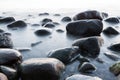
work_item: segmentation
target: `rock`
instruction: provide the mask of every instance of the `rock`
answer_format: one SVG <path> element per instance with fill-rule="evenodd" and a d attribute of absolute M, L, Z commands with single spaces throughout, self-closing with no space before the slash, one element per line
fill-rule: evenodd
<path fill-rule="evenodd" d="M 6 26 L 9 28 L 15 28 L 15 27 L 19 28 L 23 28 L 27 26 L 27 24 L 23 21 L 19 20 L 17 21 L 12 23 Z"/>
<path fill-rule="evenodd" d="M 57 29 L 56 31 L 60 33 L 63 33 L 65 31 L 61 29 Z"/>
<path fill-rule="evenodd" d="M 3 33 L 4 34 L 0 34 L 0 48 L 13 48 L 13 43 L 10 37 Z"/>
<path fill-rule="evenodd" d="M 79 48 L 79 52 L 82 56 L 87 57 L 94 58 L 98 57 L 98 56 L 100 52 L 100 46 L 102 45 L 103 41 L 104 40 L 100 37 L 96 36 L 92 37 L 90 37 L 78 39 L 73 42 L 72 46 L 78 46 Z"/>
<path fill-rule="evenodd" d="M 15 49 L 21 52 L 28 51 L 29 51 L 32 49 L 27 47 L 23 47 L 21 48 L 17 48 Z"/>
<path fill-rule="evenodd" d="M 37 41 L 39 42 L 31 43 L 31 46 L 33 47 L 43 42 L 41 41 Z"/>
<path fill-rule="evenodd" d="M 49 51 L 48 57 L 53 58 L 55 58 L 61 61 L 66 65 L 70 63 L 72 59 L 73 57 L 74 59 L 74 55 L 75 56 L 78 49 L 79 48 L 62 48 L 64 49 L 60 49 L 54 50 L 50 52 Z"/>
<path fill-rule="evenodd" d="M 43 27 L 46 23 L 51 22 L 52 22 L 52 20 L 48 18 L 43 19 L 41 22 Z"/>
<path fill-rule="evenodd" d="M 48 16 L 50 14 L 48 13 L 44 12 L 46 13 L 40 13 L 39 16 Z"/>
<path fill-rule="evenodd" d="M 16 20 L 12 17 L 7 17 L 5 18 L 0 18 L 0 23 L 9 23 L 14 21 Z"/>
<path fill-rule="evenodd" d="M 111 23 L 119 23 L 120 22 L 118 18 L 116 17 L 111 17 L 109 18 L 108 18 L 104 21 Z"/>
<path fill-rule="evenodd" d="M 79 56 L 77 59 L 81 64 L 85 62 L 89 62 L 91 61 L 87 58 Z"/>
<path fill-rule="evenodd" d="M 95 20 L 91 19 L 93 20 L 81 20 L 69 23 L 68 23 L 66 27 L 67 33 L 74 35 L 86 37 L 91 36 L 99 36 L 102 31 L 103 27 L 103 24 L 100 20 L 94 19 Z"/>
<path fill-rule="evenodd" d="M 112 27 L 108 27 L 102 31 L 104 32 L 102 33 L 109 35 L 115 35 L 119 34 L 119 32 L 113 28 Z"/>
<path fill-rule="evenodd" d="M 79 74 L 75 74 L 65 79 L 66 80 L 102 80 L 102 79 L 98 77 L 94 77 L 85 75 Z"/>
<path fill-rule="evenodd" d="M 40 26 L 40 24 L 33 24 L 30 26 Z"/>
<path fill-rule="evenodd" d="M 80 64 L 78 68 L 79 72 L 84 73 L 91 73 L 95 71 L 96 69 L 96 68 L 93 64 L 86 62 L 82 63 L 84 64 Z"/>
<path fill-rule="evenodd" d="M 102 18 L 107 18 L 108 17 L 108 13 L 103 12 L 100 14 L 104 17 Z"/>
<path fill-rule="evenodd" d="M 18 80 L 17 75 L 17 71 L 14 69 L 4 66 L 0 66 L 0 72 L 4 73 L 6 75 L 9 80 Z"/>
<path fill-rule="evenodd" d="M 56 22 L 51 22 L 55 25 L 60 25 L 60 23 Z"/>
<path fill-rule="evenodd" d="M 107 48 L 113 51 L 119 52 L 120 50 L 120 43 L 116 44 L 113 44 Z"/>
<path fill-rule="evenodd" d="M 63 22 L 69 22 L 73 20 L 69 17 L 67 16 L 65 17 L 64 17 L 60 20 Z"/>
<path fill-rule="evenodd" d="M 8 80 L 7 76 L 2 73 L 0 73 L 0 80 Z"/>
<path fill-rule="evenodd" d="M 0 48 L 0 65 L 14 65 L 15 63 L 15 65 L 20 63 L 21 61 L 22 63 L 22 57 L 21 53 L 15 50 L 11 49 L 6 49 L 2 48 L 1 50 Z"/>
<path fill-rule="evenodd" d="M 62 16 L 59 14 L 54 14 L 54 16 Z"/>
<path fill-rule="evenodd" d="M 116 76 L 120 74 L 120 62 L 118 62 L 116 63 L 111 66 L 110 66 L 109 70 L 115 75 L 116 75 Z"/>
<path fill-rule="evenodd" d="M 73 17 L 73 20 L 77 21 L 76 20 L 89 19 L 97 19 L 102 20 L 103 18 L 101 15 L 101 13 L 95 10 L 88 10 L 90 11 L 86 11 L 79 13 Z"/>
<path fill-rule="evenodd" d="M 100 63 L 104 63 L 104 61 L 100 58 L 96 58 L 96 61 Z"/>
<path fill-rule="evenodd" d="M 54 28 L 56 26 L 52 23 L 49 22 L 45 24 L 44 27 L 50 28 Z"/>
<path fill-rule="evenodd" d="M 8 36 L 11 36 L 12 34 L 8 32 L 3 33 Z"/>
<path fill-rule="evenodd" d="M 23 62 L 20 67 L 21 68 L 20 72 L 21 70 L 21 80 L 59 80 L 60 76 L 62 72 L 65 68 L 64 64 L 60 61 L 56 59 L 52 58 L 32 58 L 34 59 L 30 59 Z"/>
<path fill-rule="evenodd" d="M 110 53 L 104 53 L 104 55 L 111 59 L 111 60 L 118 61 L 120 58 L 118 55 Z"/>
<path fill-rule="evenodd" d="M 51 30 L 46 28 L 41 28 L 43 29 L 36 30 L 35 33 L 36 35 L 41 36 L 45 36 L 50 35 L 52 31 Z"/>
<path fill-rule="evenodd" d="M 3 33 L 5 31 L 1 29 L 0 28 L 0 33 Z"/>

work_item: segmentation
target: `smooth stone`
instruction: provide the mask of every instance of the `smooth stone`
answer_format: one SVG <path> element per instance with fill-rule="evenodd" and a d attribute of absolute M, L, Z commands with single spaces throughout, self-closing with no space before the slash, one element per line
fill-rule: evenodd
<path fill-rule="evenodd" d="M 48 16 L 50 14 L 48 13 L 44 12 L 46 13 L 39 13 L 39 16 Z"/>
<path fill-rule="evenodd" d="M 108 49 L 112 50 L 113 51 L 120 52 L 120 43 L 116 44 L 113 44 L 108 47 Z"/>
<path fill-rule="evenodd" d="M 102 38 L 98 36 L 92 36 L 94 37 L 90 37 L 78 39 L 73 42 L 72 46 L 78 46 L 79 48 L 79 52 L 81 55 L 85 57 L 96 58 L 99 56 L 100 50 L 100 46 L 102 46 L 103 42 L 104 42 Z"/>
<path fill-rule="evenodd" d="M 70 63 L 72 59 L 73 58 L 74 58 L 78 49 L 79 48 L 60 48 L 62 49 L 57 49 L 49 52 L 48 57 L 53 58 L 55 58 L 61 61 L 66 65 Z"/>
<path fill-rule="evenodd" d="M 79 74 L 75 74 L 71 76 L 66 78 L 65 80 L 102 80 L 102 79 L 98 77 L 94 77 L 85 75 Z"/>
<path fill-rule="evenodd" d="M 73 20 L 77 21 L 76 20 L 89 19 L 97 19 L 102 20 L 103 18 L 101 15 L 101 13 L 95 10 L 87 10 L 89 11 L 85 11 L 77 14 L 73 17 Z"/>
<path fill-rule="evenodd" d="M 118 31 L 111 27 L 107 27 L 107 28 L 103 30 L 103 33 L 109 35 L 118 35 L 120 33 Z"/>
<path fill-rule="evenodd" d="M 62 16 L 59 14 L 54 14 L 54 16 Z"/>
<path fill-rule="evenodd" d="M 92 64 L 88 62 L 84 62 L 84 63 L 81 64 L 81 62 L 78 68 L 79 72 L 84 73 L 91 73 L 95 71 L 96 69 L 95 65 Z"/>
<path fill-rule="evenodd" d="M 103 25 L 102 21 L 101 21 L 97 19 L 92 19 L 88 20 L 81 20 L 73 22 L 68 23 L 66 27 L 67 33 L 78 36 L 86 37 L 93 36 L 99 36 L 101 33 L 103 29 Z"/>
<path fill-rule="evenodd" d="M 89 62 L 91 61 L 87 58 L 79 56 L 77 59 L 81 64 L 85 62 Z"/>
<path fill-rule="evenodd" d="M 2 73 L 0 73 L 0 80 L 8 80 L 8 79 L 6 75 Z"/>
<path fill-rule="evenodd" d="M 100 63 L 104 63 L 104 61 L 100 58 L 96 58 L 96 61 Z"/>
<path fill-rule="evenodd" d="M 73 20 L 69 17 L 67 16 L 65 17 L 64 17 L 60 20 L 63 22 L 69 22 Z"/>
<path fill-rule="evenodd" d="M 40 24 L 33 24 L 30 26 L 40 26 Z"/>
<path fill-rule="evenodd" d="M 0 50 L 0 65 L 14 65 L 15 64 L 16 65 L 22 62 L 22 57 L 21 53 L 16 50 L 12 49 L 8 49 L 2 48 Z"/>
<path fill-rule="evenodd" d="M 30 59 L 23 61 L 23 62 L 20 67 L 21 71 L 20 69 L 21 73 L 21 80 L 59 80 L 60 78 L 60 76 L 65 68 L 64 64 L 60 61 L 56 59 L 52 58 L 32 58 L 34 59 Z"/>
<path fill-rule="evenodd" d="M 108 18 L 104 21 L 111 23 L 119 23 L 120 22 L 118 18 L 116 17 L 111 17 L 109 18 Z"/>
<path fill-rule="evenodd" d="M 0 72 L 4 73 L 6 75 L 8 79 L 9 80 L 18 80 L 17 73 L 17 71 L 16 70 L 9 67 L 4 66 L 0 66 Z"/>
<path fill-rule="evenodd" d="M 51 29 L 43 28 L 42 29 L 36 30 L 34 33 L 38 36 L 46 36 L 52 34 L 52 33 Z"/>
<path fill-rule="evenodd" d="M 0 35 L 0 48 L 13 48 L 13 43 L 10 37 L 7 35 L 3 33 L 1 34 Z"/>
<path fill-rule="evenodd" d="M 104 17 L 102 18 L 107 18 L 109 16 L 108 13 L 103 12 L 100 14 Z"/>
<path fill-rule="evenodd" d="M 56 26 L 52 23 L 49 22 L 45 24 L 44 27 L 49 28 L 54 28 Z"/>
<path fill-rule="evenodd" d="M 2 29 L 0 29 L 0 33 L 6 32 Z"/>
<path fill-rule="evenodd" d="M 52 19 L 46 18 L 44 18 L 41 22 L 43 27 L 46 23 L 51 22 L 52 22 Z"/>
<path fill-rule="evenodd" d="M 14 21 L 16 20 L 12 17 L 7 17 L 5 18 L 0 18 L 0 23 L 9 23 Z"/>
<path fill-rule="evenodd" d="M 51 22 L 55 25 L 60 25 L 60 23 L 56 22 Z"/>
<path fill-rule="evenodd" d="M 33 47 L 43 42 L 41 41 L 37 41 L 39 42 L 31 43 L 31 46 Z"/>
<path fill-rule="evenodd" d="M 63 33 L 65 31 L 61 29 L 57 29 L 56 31 L 60 33 Z"/>

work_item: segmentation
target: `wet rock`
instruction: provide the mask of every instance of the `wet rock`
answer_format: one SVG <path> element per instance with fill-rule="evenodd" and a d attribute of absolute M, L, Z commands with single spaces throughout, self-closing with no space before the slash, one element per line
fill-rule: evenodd
<path fill-rule="evenodd" d="M 40 24 L 33 24 L 30 26 L 40 26 Z"/>
<path fill-rule="evenodd" d="M 111 66 L 110 66 L 109 70 L 115 75 L 116 75 L 116 76 L 120 74 L 120 62 L 118 62 L 116 63 Z"/>
<path fill-rule="evenodd" d="M 108 17 L 108 13 L 102 12 L 101 14 L 103 18 L 107 18 Z"/>
<path fill-rule="evenodd" d="M 6 75 L 9 80 L 18 80 L 17 75 L 17 71 L 14 69 L 4 66 L 0 66 L 0 72 L 4 73 Z"/>
<path fill-rule="evenodd" d="M 65 31 L 61 29 L 57 29 L 56 31 L 60 33 L 63 33 Z"/>
<path fill-rule="evenodd" d="M 5 34 L 0 34 L 0 48 L 13 48 L 13 43 L 10 37 Z"/>
<path fill-rule="evenodd" d="M 66 80 L 102 80 L 102 79 L 98 77 L 94 77 L 85 75 L 79 74 L 75 74 L 65 79 Z"/>
<path fill-rule="evenodd" d="M 96 68 L 93 64 L 86 62 L 85 61 L 82 65 L 80 64 L 78 68 L 79 72 L 84 73 L 91 73 L 95 71 L 96 69 Z"/>
<path fill-rule="evenodd" d="M 108 27 L 102 31 L 104 32 L 102 33 L 109 35 L 115 35 L 119 34 L 119 32 L 113 28 L 112 27 Z"/>
<path fill-rule="evenodd" d="M 16 20 L 12 17 L 7 17 L 5 18 L 0 18 L 0 23 L 9 23 L 14 21 Z"/>
<path fill-rule="evenodd" d="M 36 30 L 35 33 L 37 36 L 45 36 L 50 35 L 52 31 L 51 30 L 46 28 L 41 28 L 43 29 Z"/>
<path fill-rule="evenodd" d="M 96 36 L 92 37 L 82 38 L 74 41 L 72 45 L 73 46 L 78 46 L 79 48 L 79 52 L 82 56 L 87 57 L 94 58 L 98 57 L 98 56 L 100 52 L 100 47 L 103 43 L 103 39 L 101 37 Z"/>
<path fill-rule="evenodd" d="M 41 41 L 37 41 L 39 42 L 31 43 L 31 46 L 33 47 L 43 42 Z"/>
<path fill-rule="evenodd" d="M 118 18 L 116 17 L 111 17 L 109 18 L 108 18 L 104 21 L 111 23 L 119 23 L 120 22 Z"/>
<path fill-rule="evenodd" d="M 48 16 L 50 14 L 48 13 L 44 12 L 46 13 L 39 13 L 39 16 Z"/>
<path fill-rule="evenodd" d="M 62 16 L 59 14 L 54 14 L 54 16 Z"/>
<path fill-rule="evenodd" d="M 1 29 L 0 28 L 0 33 L 3 33 L 5 31 Z"/>
<path fill-rule="evenodd" d="M 112 44 L 112 45 L 108 47 L 108 49 L 118 52 L 120 51 L 120 43 L 116 44 Z"/>
<path fill-rule="evenodd" d="M 108 53 L 104 53 L 104 55 L 111 59 L 111 60 L 118 61 L 120 58 L 118 55 L 110 53 L 106 52 Z"/>
<path fill-rule="evenodd" d="M 43 19 L 41 22 L 43 27 L 46 23 L 51 22 L 52 22 L 52 20 L 48 18 Z"/>
<path fill-rule="evenodd" d="M 14 27 L 23 28 L 27 26 L 27 24 L 23 21 L 19 20 L 17 21 L 12 23 L 6 26 L 9 28 L 16 28 Z"/>
<path fill-rule="evenodd" d="M 15 65 L 20 63 L 22 61 L 22 57 L 21 53 L 15 50 L 11 49 L 2 49 L 4 48 L 0 49 L 0 65 L 14 65 L 15 63 Z"/>
<path fill-rule="evenodd" d="M 54 28 L 56 26 L 52 23 L 49 22 L 45 24 L 44 27 L 50 28 Z"/>
<path fill-rule="evenodd" d="M 81 64 L 85 62 L 89 62 L 91 61 L 87 58 L 79 56 L 77 59 Z"/>
<path fill-rule="evenodd" d="M 21 52 L 27 51 L 31 51 L 31 48 L 24 47 L 26 48 L 22 47 L 23 48 L 17 48 L 15 49 Z"/>
<path fill-rule="evenodd" d="M 69 17 L 67 16 L 65 17 L 64 17 L 60 20 L 63 22 L 69 22 L 73 20 Z"/>
<path fill-rule="evenodd" d="M 65 67 L 63 63 L 60 61 L 56 59 L 52 58 L 32 58 L 34 59 L 30 59 L 23 62 L 20 67 L 21 67 L 21 80 L 59 80 L 61 74 Z"/>
<path fill-rule="evenodd" d="M 95 10 L 88 10 L 90 11 L 86 11 L 79 13 L 72 18 L 75 20 L 76 22 L 76 20 L 89 19 L 97 19 L 102 20 L 103 18 L 101 15 L 101 13 Z"/>
<path fill-rule="evenodd" d="M 8 80 L 7 76 L 2 73 L 0 73 L 0 80 Z"/>
<path fill-rule="evenodd" d="M 99 36 L 102 31 L 103 27 L 103 24 L 100 20 L 94 19 L 90 20 L 81 20 L 69 23 L 68 23 L 66 27 L 67 33 L 74 35 L 86 37 L 91 36 Z"/>
<path fill-rule="evenodd" d="M 61 61 L 66 65 L 70 63 L 72 59 L 73 58 L 74 58 L 78 49 L 79 48 L 62 48 L 64 49 L 60 49 L 54 50 L 50 52 L 49 51 L 48 57 L 53 58 L 55 58 Z"/>
<path fill-rule="evenodd" d="M 96 58 L 96 61 L 100 63 L 104 63 L 104 61 L 100 58 Z"/>

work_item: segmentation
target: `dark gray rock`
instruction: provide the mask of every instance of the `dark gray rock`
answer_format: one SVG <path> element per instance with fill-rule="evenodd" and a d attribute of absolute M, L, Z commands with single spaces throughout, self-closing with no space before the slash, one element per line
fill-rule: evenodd
<path fill-rule="evenodd" d="M 79 48 L 79 52 L 82 56 L 87 57 L 94 58 L 98 57 L 100 50 L 100 46 L 102 45 L 103 41 L 103 39 L 101 37 L 96 36 L 92 37 L 82 38 L 74 41 L 72 45 L 73 46 L 78 46 Z"/>
<path fill-rule="evenodd" d="M 65 17 L 64 17 L 60 20 L 63 22 L 69 22 L 73 20 L 69 17 L 67 16 Z"/>
<path fill-rule="evenodd" d="M 87 58 L 79 56 L 77 59 L 81 64 L 85 62 L 89 62 L 91 61 Z"/>
<path fill-rule="evenodd" d="M 108 13 L 102 12 L 101 14 L 103 18 L 107 18 L 108 17 Z"/>
<path fill-rule="evenodd" d="M 45 24 L 44 27 L 50 28 L 54 28 L 56 26 L 52 23 L 49 22 Z"/>
<path fill-rule="evenodd" d="M 11 65 L 18 64 L 22 61 L 22 57 L 21 53 L 15 50 L 11 49 L 2 49 L 4 48 L 0 49 L 0 65 Z"/>
<path fill-rule="evenodd" d="M 51 29 L 43 28 L 42 29 L 36 30 L 35 33 L 37 36 L 46 36 L 52 34 L 52 33 Z"/>
<path fill-rule="evenodd" d="M 103 27 L 103 24 L 100 20 L 96 19 L 92 19 L 90 20 L 81 20 L 69 23 L 68 23 L 66 27 L 67 33 L 74 35 L 86 37 L 89 36 L 99 36 L 102 31 Z"/>
<path fill-rule="evenodd" d="M 60 25 L 60 23 L 56 22 L 51 22 L 55 25 Z"/>
<path fill-rule="evenodd" d="M 40 26 L 40 24 L 33 24 L 30 26 Z"/>
<path fill-rule="evenodd" d="M 104 21 L 111 23 L 119 23 L 120 22 L 118 18 L 116 17 L 111 17 L 109 18 L 108 18 Z"/>
<path fill-rule="evenodd" d="M 54 50 L 50 52 L 49 51 L 48 57 L 53 58 L 55 58 L 61 61 L 66 65 L 70 63 L 72 59 L 73 58 L 74 58 L 78 49 L 79 48 L 62 48 L 64 49 L 60 49 Z"/>
<path fill-rule="evenodd" d="M 8 79 L 6 75 L 2 73 L 0 73 L 0 80 L 8 80 Z"/>
<path fill-rule="evenodd" d="M 54 14 L 54 16 L 62 16 L 59 14 Z"/>
<path fill-rule="evenodd" d="M 18 72 L 14 69 L 4 66 L 0 66 L 0 72 L 4 73 L 7 77 L 9 80 L 18 80 L 17 73 Z"/>
<path fill-rule="evenodd" d="M 82 65 L 80 64 L 78 68 L 79 72 L 84 73 L 91 73 L 95 71 L 96 69 L 96 68 L 93 64 L 86 62 L 85 61 Z"/>
<path fill-rule="evenodd" d="M 102 20 L 103 18 L 101 15 L 101 13 L 95 10 L 88 10 L 90 11 L 86 11 L 79 13 L 73 17 L 73 20 L 77 20 L 88 19 L 97 19 Z"/>
<path fill-rule="evenodd" d="M 3 35 L 1 32 L 0 37 L 0 48 L 13 48 L 13 43 L 10 37 L 3 33 Z"/>
<path fill-rule="evenodd" d="M 9 23 L 14 21 L 16 20 L 12 17 L 7 17 L 5 18 L 0 18 L 0 23 Z"/>
<path fill-rule="evenodd" d="M 43 27 L 46 23 L 51 22 L 52 22 L 52 20 L 48 18 L 43 19 L 41 22 Z"/>
<path fill-rule="evenodd" d="M 5 31 L 1 29 L 0 28 L 0 33 L 3 33 Z"/>
<path fill-rule="evenodd" d="M 32 58 L 34 59 L 30 59 L 23 62 L 20 67 L 21 68 L 20 72 L 21 70 L 21 80 L 59 80 L 60 78 L 60 76 L 65 67 L 63 63 L 60 61 L 56 59 L 52 58 Z"/>
<path fill-rule="evenodd" d="M 19 20 L 17 21 L 12 23 L 6 26 L 9 28 L 17 28 L 15 27 L 19 28 L 23 28 L 27 26 L 27 24 L 23 21 Z"/>
<path fill-rule="evenodd" d="M 63 33 L 65 31 L 61 29 L 57 29 L 56 31 L 60 33 Z"/>
<path fill-rule="evenodd" d="M 109 35 L 115 35 L 119 34 L 119 32 L 113 28 L 112 27 L 108 27 L 102 31 L 104 32 L 102 33 Z"/>
<path fill-rule="evenodd" d="M 108 47 L 108 49 L 119 52 L 120 50 L 120 43 L 116 44 L 113 44 Z"/>
<path fill-rule="evenodd" d="M 46 12 L 44 13 L 39 13 L 39 16 L 48 16 L 50 14 Z"/>

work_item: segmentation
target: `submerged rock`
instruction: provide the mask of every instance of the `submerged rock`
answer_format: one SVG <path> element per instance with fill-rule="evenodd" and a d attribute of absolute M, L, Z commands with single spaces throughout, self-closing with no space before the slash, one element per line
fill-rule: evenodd
<path fill-rule="evenodd" d="M 6 26 L 9 28 L 16 28 L 14 27 L 23 28 L 27 26 L 27 24 L 23 21 L 19 20 L 19 21 L 14 22 Z"/>
<path fill-rule="evenodd" d="M 120 22 L 118 18 L 116 17 L 111 17 L 109 18 L 108 18 L 104 21 L 111 23 L 119 23 Z"/>
<path fill-rule="evenodd" d="M 94 77 L 85 75 L 79 74 L 75 74 L 65 79 L 66 80 L 102 80 L 102 79 L 98 77 Z"/>
<path fill-rule="evenodd" d="M 41 22 L 43 27 L 46 23 L 51 22 L 52 22 L 52 20 L 48 18 L 43 19 Z"/>
<path fill-rule="evenodd" d="M 59 14 L 54 14 L 54 16 L 62 16 Z"/>
<path fill-rule="evenodd" d="M 74 58 L 78 49 L 79 48 L 62 48 L 64 49 L 60 49 L 54 50 L 50 52 L 49 51 L 48 57 L 53 58 L 55 58 L 61 61 L 66 65 L 70 63 L 72 59 L 73 58 Z"/>
<path fill-rule="evenodd" d="M 46 36 L 52 34 L 52 33 L 51 29 L 44 28 L 42 29 L 36 30 L 35 33 L 37 36 Z"/>
<path fill-rule="evenodd" d="M 56 26 L 52 23 L 49 22 L 45 24 L 44 27 L 50 28 L 54 28 Z"/>
<path fill-rule="evenodd" d="M 13 48 L 13 43 L 10 37 L 5 34 L 0 34 L 0 48 Z"/>
<path fill-rule="evenodd" d="M 1 29 L 0 28 L 0 33 L 3 33 L 5 31 Z"/>
<path fill-rule="evenodd" d="M 7 77 L 9 80 L 18 80 L 17 73 L 18 72 L 14 69 L 4 66 L 0 66 L 0 72 L 4 73 Z"/>
<path fill-rule="evenodd" d="M 44 13 L 39 13 L 39 16 L 48 16 L 50 14 L 46 12 Z"/>
<path fill-rule="evenodd" d="M 0 18 L 0 23 L 9 23 L 14 21 L 16 20 L 12 17 L 7 17 L 5 18 Z"/>
<path fill-rule="evenodd" d="M 93 37 L 82 38 L 74 41 L 72 45 L 73 46 L 78 46 L 79 48 L 79 53 L 83 56 L 93 58 L 99 57 L 98 56 L 100 52 L 100 47 L 103 43 L 103 39 L 101 37 L 95 36 Z"/>
<path fill-rule="evenodd" d="M 34 59 L 30 59 L 23 62 L 20 67 L 21 68 L 20 72 L 21 70 L 21 80 L 59 80 L 61 74 L 65 67 L 63 63 L 60 61 L 56 59 L 52 58 L 32 58 Z"/>
<path fill-rule="evenodd" d="M 78 20 L 87 19 L 97 19 L 102 20 L 103 18 L 101 15 L 101 13 L 95 10 L 88 10 L 90 11 L 86 11 L 79 13 L 73 17 L 74 20 Z"/>
<path fill-rule="evenodd" d="M 33 24 L 30 26 L 40 26 L 40 24 Z"/>
<path fill-rule="evenodd" d="M 61 29 L 57 29 L 56 31 L 60 33 L 63 33 L 65 31 Z"/>
<path fill-rule="evenodd" d="M 68 33 L 79 36 L 87 37 L 88 36 L 99 36 L 102 31 L 103 27 L 103 24 L 100 20 L 94 19 L 90 20 L 81 20 L 73 22 L 67 24 L 66 28 L 67 32 Z"/>
<path fill-rule="evenodd" d="M 7 49 L 1 48 L 0 51 L 0 65 L 11 65 L 18 64 L 22 61 L 22 57 L 21 53 L 15 50 L 11 49 Z"/>
<path fill-rule="evenodd" d="M 112 27 L 108 27 L 102 31 L 104 32 L 102 33 L 109 35 L 115 35 L 119 34 L 119 32 L 113 28 Z"/>
<path fill-rule="evenodd" d="M 2 73 L 0 73 L 0 80 L 8 80 L 8 79 L 6 75 Z"/>
<path fill-rule="evenodd" d="M 120 43 L 116 44 L 112 44 L 112 45 L 108 47 L 108 49 L 119 52 L 120 50 Z"/>
<path fill-rule="evenodd" d="M 64 17 L 60 20 L 63 22 L 69 22 L 73 20 L 69 17 L 67 16 L 65 17 Z"/>

